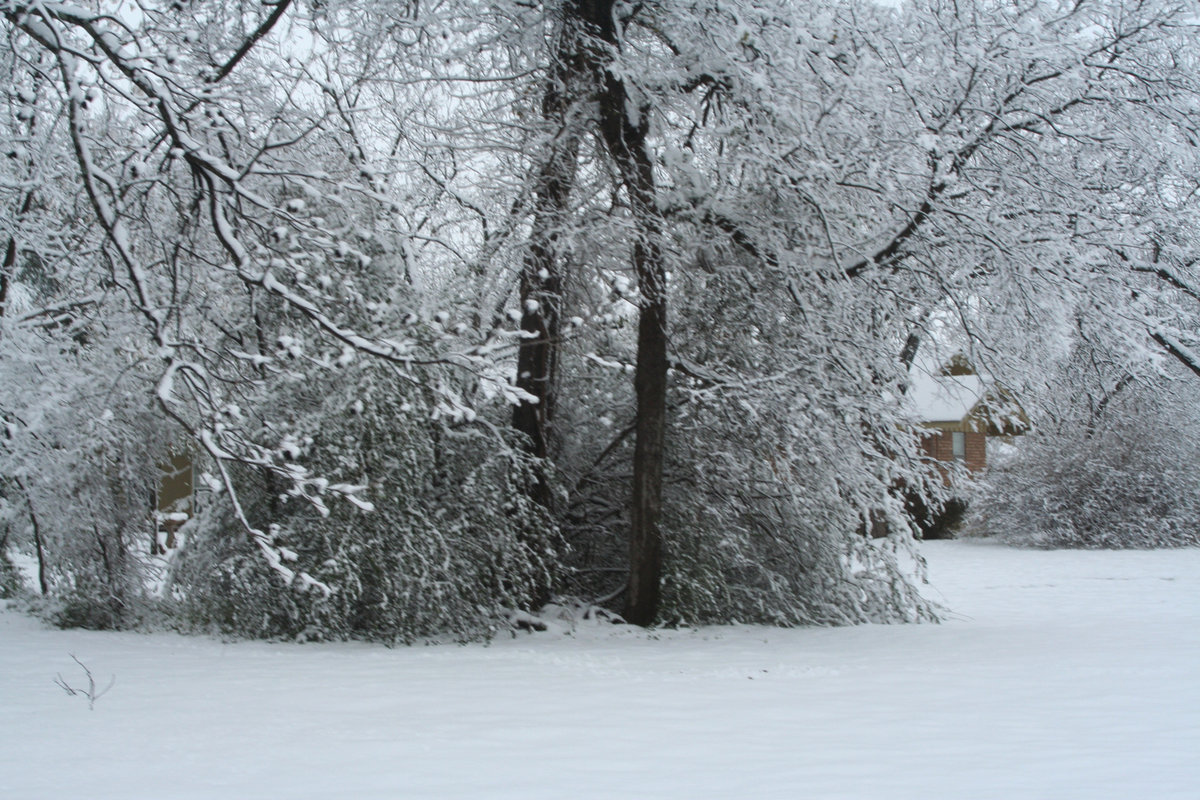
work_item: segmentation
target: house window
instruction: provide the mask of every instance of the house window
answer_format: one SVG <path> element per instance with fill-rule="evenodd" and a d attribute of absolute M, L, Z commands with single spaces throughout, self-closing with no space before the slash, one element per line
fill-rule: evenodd
<path fill-rule="evenodd" d="M 965 460 L 966 456 L 965 437 L 965 432 L 955 430 L 952 434 L 952 452 L 954 460 Z"/>

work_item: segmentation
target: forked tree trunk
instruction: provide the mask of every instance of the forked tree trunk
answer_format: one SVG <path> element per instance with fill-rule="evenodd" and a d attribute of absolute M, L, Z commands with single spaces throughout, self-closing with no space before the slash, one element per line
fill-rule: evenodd
<path fill-rule="evenodd" d="M 667 310 L 660 222 L 656 206 L 652 156 L 648 146 L 648 108 L 634 107 L 625 83 L 608 70 L 606 53 L 593 54 L 593 75 L 598 87 L 600 131 L 627 192 L 634 231 L 633 263 L 641 297 L 639 316 L 635 386 L 636 416 L 630 539 L 630 569 L 624 616 L 631 624 L 652 624 L 660 607 L 663 552 L 661 528 L 667 377 Z M 578 0 L 576 7 L 598 39 L 613 50 L 619 47 L 619 36 L 613 16 L 614 0 Z"/>
<path fill-rule="evenodd" d="M 634 237 L 633 264 L 641 295 L 635 379 L 636 416 L 630 539 L 630 569 L 624 616 L 630 623 L 651 624 L 659 610 L 663 553 L 661 529 L 663 460 L 667 379 L 665 270 L 663 259 L 646 109 L 631 109 L 628 88 L 606 68 L 620 40 L 613 16 L 615 0 L 565 0 L 563 32 L 543 99 L 542 118 L 559 131 L 538 174 L 532 235 L 521 278 L 522 329 L 528 335 L 519 348 L 517 385 L 534 398 L 514 408 L 513 427 L 525 435 L 532 455 L 544 458 L 549 454 L 549 437 L 554 413 L 564 272 L 561 239 L 569 213 L 569 197 L 574 182 L 579 136 L 571 117 L 572 93 L 587 86 L 597 99 L 600 132 L 629 198 Z M 551 497 L 543 475 L 534 489 L 535 499 L 548 506 Z"/>

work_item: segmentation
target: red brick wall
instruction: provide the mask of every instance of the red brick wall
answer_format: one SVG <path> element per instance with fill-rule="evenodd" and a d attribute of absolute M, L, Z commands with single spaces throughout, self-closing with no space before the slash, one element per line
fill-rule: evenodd
<path fill-rule="evenodd" d="M 968 431 L 964 433 L 965 443 L 965 453 L 964 464 L 970 472 L 977 472 L 983 470 L 986 466 L 986 437 L 984 433 Z M 927 455 L 937 460 L 950 462 L 955 460 L 953 450 L 953 433 L 949 431 L 938 431 L 927 434 L 922 441 L 922 448 Z"/>

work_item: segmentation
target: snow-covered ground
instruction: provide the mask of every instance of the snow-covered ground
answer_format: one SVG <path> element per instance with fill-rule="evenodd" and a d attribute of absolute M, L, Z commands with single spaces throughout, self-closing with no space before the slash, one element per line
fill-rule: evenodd
<path fill-rule="evenodd" d="M 1200 798 L 1200 550 L 1140 552 L 1035 552 L 971 542 L 928 542 L 934 594 L 956 612 L 947 624 L 789 630 L 747 627 L 645 633 L 595 625 L 570 636 L 526 633 L 485 646 L 412 647 L 227 643 L 202 638 L 50 630 L 11 611 L 0 611 L 0 799 L 254 798 L 944 798 L 1011 799 Z M 85 682 L 70 653 L 116 685 L 94 707 L 54 686 L 56 673 L 75 686 Z"/>

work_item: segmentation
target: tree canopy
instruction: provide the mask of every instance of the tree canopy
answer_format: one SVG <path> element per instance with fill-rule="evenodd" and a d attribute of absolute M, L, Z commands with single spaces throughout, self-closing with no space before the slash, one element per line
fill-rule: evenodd
<path fill-rule="evenodd" d="M 485 636 L 497 620 L 565 593 L 615 608 L 635 623 L 748 620 L 795 624 L 930 618 L 912 568 L 911 496 L 934 506 L 947 496 L 942 474 L 922 456 L 905 394 L 914 359 L 961 352 L 1003 382 L 1036 418 L 1052 374 L 1078 356 L 1081 329 L 1112 364 L 1107 374 L 1152 388 L 1178 379 L 1168 360 L 1200 376 L 1196 219 L 1200 185 L 1200 22 L 1192 3 L 1169 0 L 916 0 L 890 9 L 865 0 L 651 3 L 579 0 L 501 4 L 475 0 L 65 3 L 0 0 L 5 32 L 0 294 L 0 489 L 6 545 L 37 553 L 44 593 L 104 599 L 106 619 L 129 619 L 138 595 L 178 599 L 202 622 L 257 635 L 312 633 L 409 639 L 442 631 Z M 193 453 L 208 494 L 177 558 L 156 561 L 141 551 L 153 521 L 137 511 L 168 451 Z"/>

